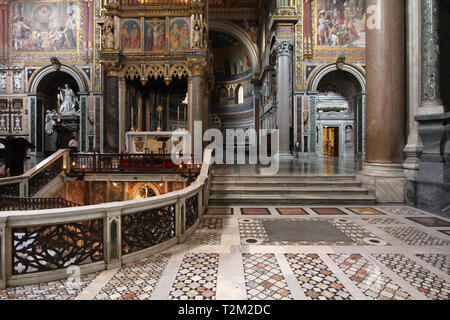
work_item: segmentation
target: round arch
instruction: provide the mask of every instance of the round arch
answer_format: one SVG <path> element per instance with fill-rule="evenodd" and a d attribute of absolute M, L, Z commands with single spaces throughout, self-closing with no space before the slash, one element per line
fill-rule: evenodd
<path fill-rule="evenodd" d="M 155 194 L 155 196 L 157 196 L 161 195 L 161 190 L 153 183 L 148 183 L 142 182 L 144 183 L 139 183 L 135 186 L 131 192 L 131 200 L 135 199 L 135 198 L 138 194 L 139 191 L 144 187 L 149 187 Z"/>
<path fill-rule="evenodd" d="M 307 91 L 317 91 L 320 83 L 324 76 L 331 72 L 340 70 L 348 73 L 352 75 L 358 82 L 361 88 L 362 93 L 366 93 L 366 83 L 365 72 L 358 67 L 354 65 L 350 64 L 344 64 L 341 69 L 338 69 L 336 63 L 331 63 L 333 64 L 328 64 L 320 68 L 314 73 L 310 77 L 307 87 Z"/>
<path fill-rule="evenodd" d="M 258 57 L 259 55 L 257 46 L 253 43 L 247 34 L 242 29 L 235 25 L 231 23 L 225 23 L 221 21 L 210 21 L 210 31 L 218 31 L 222 32 L 227 33 L 235 37 L 242 42 L 248 51 L 250 55 L 251 62 L 254 67 L 254 73 L 260 73 L 260 63 Z"/>
<path fill-rule="evenodd" d="M 28 84 L 27 88 L 27 92 L 36 94 L 40 81 L 46 76 L 51 73 L 56 72 L 56 71 L 52 64 L 42 68 L 33 75 Z M 64 72 L 72 76 L 76 82 L 80 91 L 78 92 L 81 94 L 87 93 L 89 90 L 86 79 L 83 76 L 80 71 L 72 67 L 65 65 L 61 65 L 59 71 Z"/>

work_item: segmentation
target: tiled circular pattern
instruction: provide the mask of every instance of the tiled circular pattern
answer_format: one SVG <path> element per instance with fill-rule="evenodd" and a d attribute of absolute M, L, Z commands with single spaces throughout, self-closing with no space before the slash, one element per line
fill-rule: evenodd
<path fill-rule="evenodd" d="M 363 238 L 362 241 L 370 245 L 380 246 L 384 246 L 387 245 L 387 242 L 381 239 L 377 238 Z"/>

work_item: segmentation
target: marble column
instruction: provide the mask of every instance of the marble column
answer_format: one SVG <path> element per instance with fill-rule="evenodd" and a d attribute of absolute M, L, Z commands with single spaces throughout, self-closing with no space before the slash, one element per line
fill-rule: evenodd
<path fill-rule="evenodd" d="M 274 49 L 277 53 L 277 124 L 279 132 L 279 149 L 276 155 L 283 157 L 292 157 L 290 138 L 291 117 L 292 109 L 292 99 L 291 76 L 291 66 L 293 42 L 291 41 L 280 41 L 280 40 L 275 43 Z"/>
<path fill-rule="evenodd" d="M 405 128 L 404 123 L 405 103 L 404 99 L 405 87 L 404 79 L 405 71 L 404 58 L 405 52 L 404 1 L 388 1 L 368 0 L 367 8 L 375 8 L 376 12 L 370 19 L 372 23 L 368 22 L 366 40 L 367 90 L 366 101 L 366 148 L 364 168 L 360 175 L 361 179 L 374 193 L 378 202 L 405 202 L 405 181 L 403 171 L 403 149 L 405 141 L 404 132 Z"/>
<path fill-rule="evenodd" d="M 440 0 L 422 0 L 422 84 L 422 102 L 418 113 L 419 115 L 434 114 L 439 114 L 444 112 L 444 109 L 440 93 L 440 64 L 439 19 L 439 4 Z"/>
<path fill-rule="evenodd" d="M 119 109 L 120 113 L 119 142 L 119 148 L 120 152 L 125 152 L 125 145 L 126 147 L 125 138 L 125 133 L 128 128 L 126 128 L 126 82 L 125 78 L 121 78 L 117 81 L 119 81 L 119 97 L 120 105 Z"/>
<path fill-rule="evenodd" d="M 422 148 L 422 143 L 418 133 L 418 124 L 414 119 L 418 112 L 421 102 L 421 70 L 422 64 L 421 60 L 422 54 L 420 49 L 422 40 L 421 38 L 422 26 L 416 22 L 422 20 L 422 11 L 421 0 L 410 0 L 406 2 L 406 14 L 407 18 L 406 23 L 406 67 L 406 101 L 407 111 L 406 113 L 407 119 L 406 123 L 408 136 L 406 145 L 404 149 L 405 159 L 403 165 L 406 178 L 406 200 L 408 204 L 413 205 L 416 203 L 416 182 L 419 165 L 419 159 Z"/>
<path fill-rule="evenodd" d="M 120 133 L 119 102 L 119 98 L 118 77 L 117 73 L 108 73 L 106 77 L 106 84 L 104 110 L 104 153 L 118 153 L 120 148 L 119 143 L 121 137 Z"/>
<path fill-rule="evenodd" d="M 423 145 L 417 178 L 417 206 L 422 209 L 450 218 L 450 209 L 449 200 L 450 196 L 449 151 L 448 137 L 450 118 L 450 113 L 444 113 L 444 107 L 441 99 L 440 86 L 439 28 L 439 0 L 422 0 L 422 11 L 423 15 L 422 24 L 422 99 L 418 114 L 414 119 L 419 122 L 419 135 Z"/>
<path fill-rule="evenodd" d="M 197 157 L 194 159 L 195 163 L 202 163 L 202 142 L 203 130 L 205 126 L 203 122 L 206 85 L 205 80 L 205 69 L 207 65 L 206 60 L 202 59 L 188 60 L 188 66 L 191 70 L 192 76 L 188 83 L 189 96 L 188 117 L 188 129 L 191 135 L 191 150 Z M 201 132 L 196 132 L 195 122 L 200 122 L 202 126 Z"/>

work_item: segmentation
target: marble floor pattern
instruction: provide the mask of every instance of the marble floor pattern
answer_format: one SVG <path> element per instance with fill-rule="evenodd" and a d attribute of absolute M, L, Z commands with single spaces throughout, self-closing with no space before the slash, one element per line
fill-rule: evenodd
<path fill-rule="evenodd" d="M 203 218 L 197 231 L 187 238 L 185 242 L 153 256 L 113 269 L 82 276 L 82 283 L 76 288 L 68 286 L 68 282 L 63 280 L 22 287 L 12 287 L 0 290 L 0 299 L 156 300 L 376 300 L 448 300 L 450 292 L 450 234 L 449 220 L 406 206 L 373 206 L 369 207 L 335 206 L 288 206 L 278 207 L 248 206 L 210 208 Z M 324 225 L 338 235 L 334 241 L 328 237 L 326 241 L 278 241 L 268 229 L 268 223 L 280 221 Z"/>

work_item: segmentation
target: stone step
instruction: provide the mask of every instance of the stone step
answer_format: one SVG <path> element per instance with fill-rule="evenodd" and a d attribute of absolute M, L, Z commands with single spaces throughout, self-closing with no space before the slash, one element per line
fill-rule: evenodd
<path fill-rule="evenodd" d="M 361 183 L 355 180 L 351 181 L 305 181 L 301 182 L 293 180 L 277 181 L 261 181 L 255 180 L 250 182 L 248 181 L 237 181 L 233 182 L 225 181 L 214 181 L 213 179 L 212 184 L 213 187 L 217 186 L 220 187 L 225 186 L 248 187 L 265 187 L 269 188 L 278 187 L 288 187 L 292 188 L 299 187 L 360 187 Z"/>
<path fill-rule="evenodd" d="M 320 204 L 320 205 L 331 204 L 335 205 L 346 204 L 364 205 L 375 204 L 376 200 L 374 196 L 370 195 L 326 195 L 294 194 L 275 195 L 265 194 L 216 194 L 210 196 L 209 205 L 213 206 L 232 205 L 297 205 Z"/>
<path fill-rule="evenodd" d="M 356 181 L 355 175 L 300 175 L 302 176 L 293 175 L 233 175 L 213 174 L 212 182 L 259 182 L 263 183 L 268 182 L 293 182 L 291 181 L 299 182 L 322 181 L 326 182 L 337 181 Z"/>
<path fill-rule="evenodd" d="M 304 195 L 309 194 L 341 194 L 368 194 L 368 190 L 364 188 L 360 187 L 345 187 L 341 186 L 337 187 L 324 186 L 318 187 L 313 187 L 309 186 L 305 187 L 287 187 L 277 186 L 267 187 L 266 185 L 262 185 L 257 187 L 243 186 L 221 186 L 213 185 L 211 189 L 211 194 L 272 194 L 276 195 L 281 194 L 300 194 Z"/>

